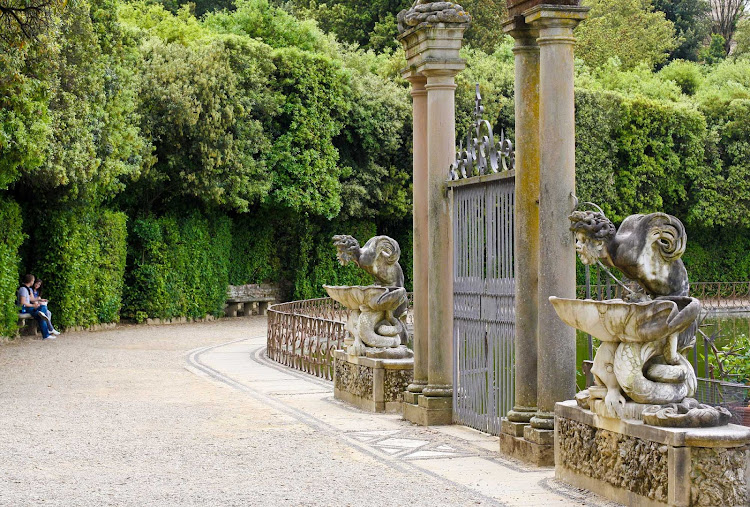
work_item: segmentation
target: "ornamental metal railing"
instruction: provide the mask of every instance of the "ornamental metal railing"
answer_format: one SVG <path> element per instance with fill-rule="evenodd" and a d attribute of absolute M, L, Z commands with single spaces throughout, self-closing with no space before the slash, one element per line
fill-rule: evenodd
<path fill-rule="evenodd" d="M 289 367 L 326 379 L 333 380 L 333 352 L 343 347 L 346 334 L 345 323 L 350 311 L 329 297 L 276 304 L 269 307 L 268 312 L 267 357 Z"/>
<path fill-rule="evenodd" d="M 333 380 L 333 354 L 335 350 L 343 349 L 347 332 L 345 327 L 350 311 L 331 298 L 312 299 L 295 301 L 273 305 L 268 308 L 267 357 L 289 367 L 329 380 Z M 409 310 L 407 314 L 407 328 L 411 329 L 413 316 L 411 310 L 414 295 L 409 293 Z"/>
<path fill-rule="evenodd" d="M 690 295 L 700 300 L 704 310 L 750 311 L 750 282 L 690 282 Z M 623 289 L 605 276 L 599 274 L 599 270 L 594 268 L 597 282 L 586 285 L 578 285 L 577 290 L 577 298 L 589 298 L 598 300 L 619 298 L 623 297 Z"/>

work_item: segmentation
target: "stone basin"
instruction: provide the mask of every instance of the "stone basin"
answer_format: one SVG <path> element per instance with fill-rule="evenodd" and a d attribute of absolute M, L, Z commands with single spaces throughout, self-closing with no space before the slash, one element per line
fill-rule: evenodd
<path fill-rule="evenodd" d="M 600 301 L 588 299 L 584 300 L 553 297 L 549 298 L 560 319 L 567 324 L 606 342 L 620 342 L 641 343 L 652 342 L 683 331 L 689 327 L 699 316 L 701 305 L 699 299 L 688 297 L 675 297 L 655 299 L 651 301 L 632 303 L 619 299 Z"/>
<path fill-rule="evenodd" d="M 349 309 L 363 311 L 365 308 L 377 311 L 395 311 L 399 306 L 407 301 L 407 293 L 405 288 L 399 287 L 367 286 L 335 286 L 323 285 L 324 289 L 326 290 L 330 297 Z"/>

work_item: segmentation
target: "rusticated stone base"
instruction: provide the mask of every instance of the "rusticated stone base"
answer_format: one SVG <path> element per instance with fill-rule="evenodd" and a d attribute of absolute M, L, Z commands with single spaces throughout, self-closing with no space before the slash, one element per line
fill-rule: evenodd
<path fill-rule="evenodd" d="M 554 466 L 553 430 L 538 430 L 525 423 L 513 422 L 503 417 L 499 438 L 501 454 L 537 466 Z"/>
<path fill-rule="evenodd" d="M 645 425 L 641 421 L 604 418 L 577 406 L 575 401 L 567 401 L 556 405 L 555 444 L 556 478 L 577 487 L 588 489 L 608 498 L 627 505 L 652 506 L 748 506 L 748 490 L 750 483 L 747 466 L 749 456 L 750 428 L 732 425 L 712 428 L 664 428 Z"/>
<path fill-rule="evenodd" d="M 448 425 L 452 424 L 452 397 L 445 397 L 425 396 L 419 393 L 414 393 L 404 392 L 403 413 L 404 419 L 422 426 L 427 426 Z"/>
<path fill-rule="evenodd" d="M 387 360 L 348 355 L 343 351 L 339 350 L 334 353 L 334 397 L 364 410 L 375 412 L 400 412 L 405 389 L 413 380 L 413 359 Z"/>

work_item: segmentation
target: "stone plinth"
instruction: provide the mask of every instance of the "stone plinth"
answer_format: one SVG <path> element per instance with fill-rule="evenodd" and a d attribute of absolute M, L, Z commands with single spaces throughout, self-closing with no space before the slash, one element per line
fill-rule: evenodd
<path fill-rule="evenodd" d="M 574 400 L 556 404 L 555 417 L 555 474 L 558 479 L 579 488 L 587 489 L 610 499 L 627 505 L 650 506 L 678 506 L 682 507 L 702 505 L 743 506 L 748 505 L 748 490 L 750 486 L 748 468 L 750 428 L 732 425 L 710 428 L 663 428 L 645 425 L 640 421 L 605 418 L 578 407 Z"/>
<path fill-rule="evenodd" d="M 375 412 L 401 412 L 401 404 L 406 387 L 410 384 L 413 378 L 414 359 L 377 359 L 360 356 L 353 356 L 346 354 L 342 349 L 334 352 L 334 397 L 364 410 Z"/>
<path fill-rule="evenodd" d="M 501 432 L 499 436 L 500 452 L 505 455 L 536 466 L 551 466 L 555 465 L 554 446 L 554 431 L 534 428 L 525 422 L 513 422 L 504 417 L 502 421 Z"/>

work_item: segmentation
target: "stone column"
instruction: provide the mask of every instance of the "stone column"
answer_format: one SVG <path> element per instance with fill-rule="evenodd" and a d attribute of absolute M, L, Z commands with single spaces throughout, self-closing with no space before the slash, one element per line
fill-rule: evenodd
<path fill-rule="evenodd" d="M 574 77 L 574 44 L 573 29 L 586 17 L 587 7 L 538 5 L 524 12 L 525 21 L 539 30 L 540 64 L 540 132 L 541 140 L 539 214 L 540 241 L 539 264 L 538 375 L 537 413 L 531 420 L 531 426 L 538 430 L 553 430 L 555 403 L 573 398 L 576 391 L 575 377 L 576 365 L 575 330 L 560 321 L 548 300 L 550 296 L 575 298 L 575 252 L 573 235 L 569 230 L 568 215 L 574 210 L 575 170 Z"/>
<path fill-rule="evenodd" d="M 465 12 L 456 14 L 449 9 L 444 13 L 439 12 L 433 16 L 450 18 L 451 22 L 422 22 L 405 30 L 397 37 L 404 47 L 408 67 L 401 72 L 406 77 L 423 76 L 426 98 L 414 95 L 415 117 L 420 103 L 426 108 L 426 116 L 421 116 L 423 123 L 418 124 L 416 116 L 414 122 L 415 134 L 414 198 L 415 212 L 415 279 L 421 278 L 427 315 L 422 318 L 422 330 L 415 329 L 415 370 L 421 366 L 418 340 L 426 336 L 427 345 L 427 385 L 423 387 L 415 381 L 404 395 L 403 412 L 404 418 L 421 425 L 452 424 L 453 366 L 453 287 L 452 228 L 450 207 L 445 185 L 450 167 L 455 155 L 455 132 L 454 77 L 466 64 L 459 56 L 464 31 L 467 27 L 468 16 Z M 422 128 L 426 142 L 424 154 L 426 166 L 417 169 L 417 128 Z M 415 280 L 415 307 L 418 298 Z M 401 22 L 407 10 L 398 15 Z M 418 174 L 424 174 L 424 179 L 418 182 Z M 415 92 L 417 80 L 411 79 Z M 419 380 L 420 372 L 415 371 L 415 379 Z"/>
<path fill-rule="evenodd" d="M 426 78 L 410 71 L 404 76 L 411 84 L 411 95 L 413 99 L 413 274 L 413 283 L 414 301 L 413 305 L 414 367 L 414 380 L 406 389 L 413 393 L 421 393 L 428 380 L 428 335 L 429 331 L 428 310 L 428 235 L 428 205 L 427 201 L 428 185 L 427 105 L 427 92 L 425 88 Z"/>
<path fill-rule="evenodd" d="M 453 392 L 453 261 L 451 235 L 452 231 L 451 212 L 445 186 L 447 170 L 455 159 L 455 71 L 451 69 L 435 68 L 422 71 L 426 78 L 428 117 L 428 186 L 427 191 L 428 213 L 428 237 L 429 265 L 428 270 L 429 326 L 428 384 L 423 390 L 424 395 L 430 397 L 451 397 Z"/>
<path fill-rule="evenodd" d="M 515 57 L 515 138 L 516 164 L 514 226 L 514 255 L 516 294 L 515 301 L 515 374 L 514 407 L 508 414 L 508 420 L 515 423 L 528 423 L 537 410 L 537 331 L 538 309 L 539 211 L 540 152 L 539 139 L 539 48 L 536 40 L 539 32 L 526 24 L 522 17 L 518 16 L 504 25 L 504 31 L 515 39 L 514 53 Z"/>

